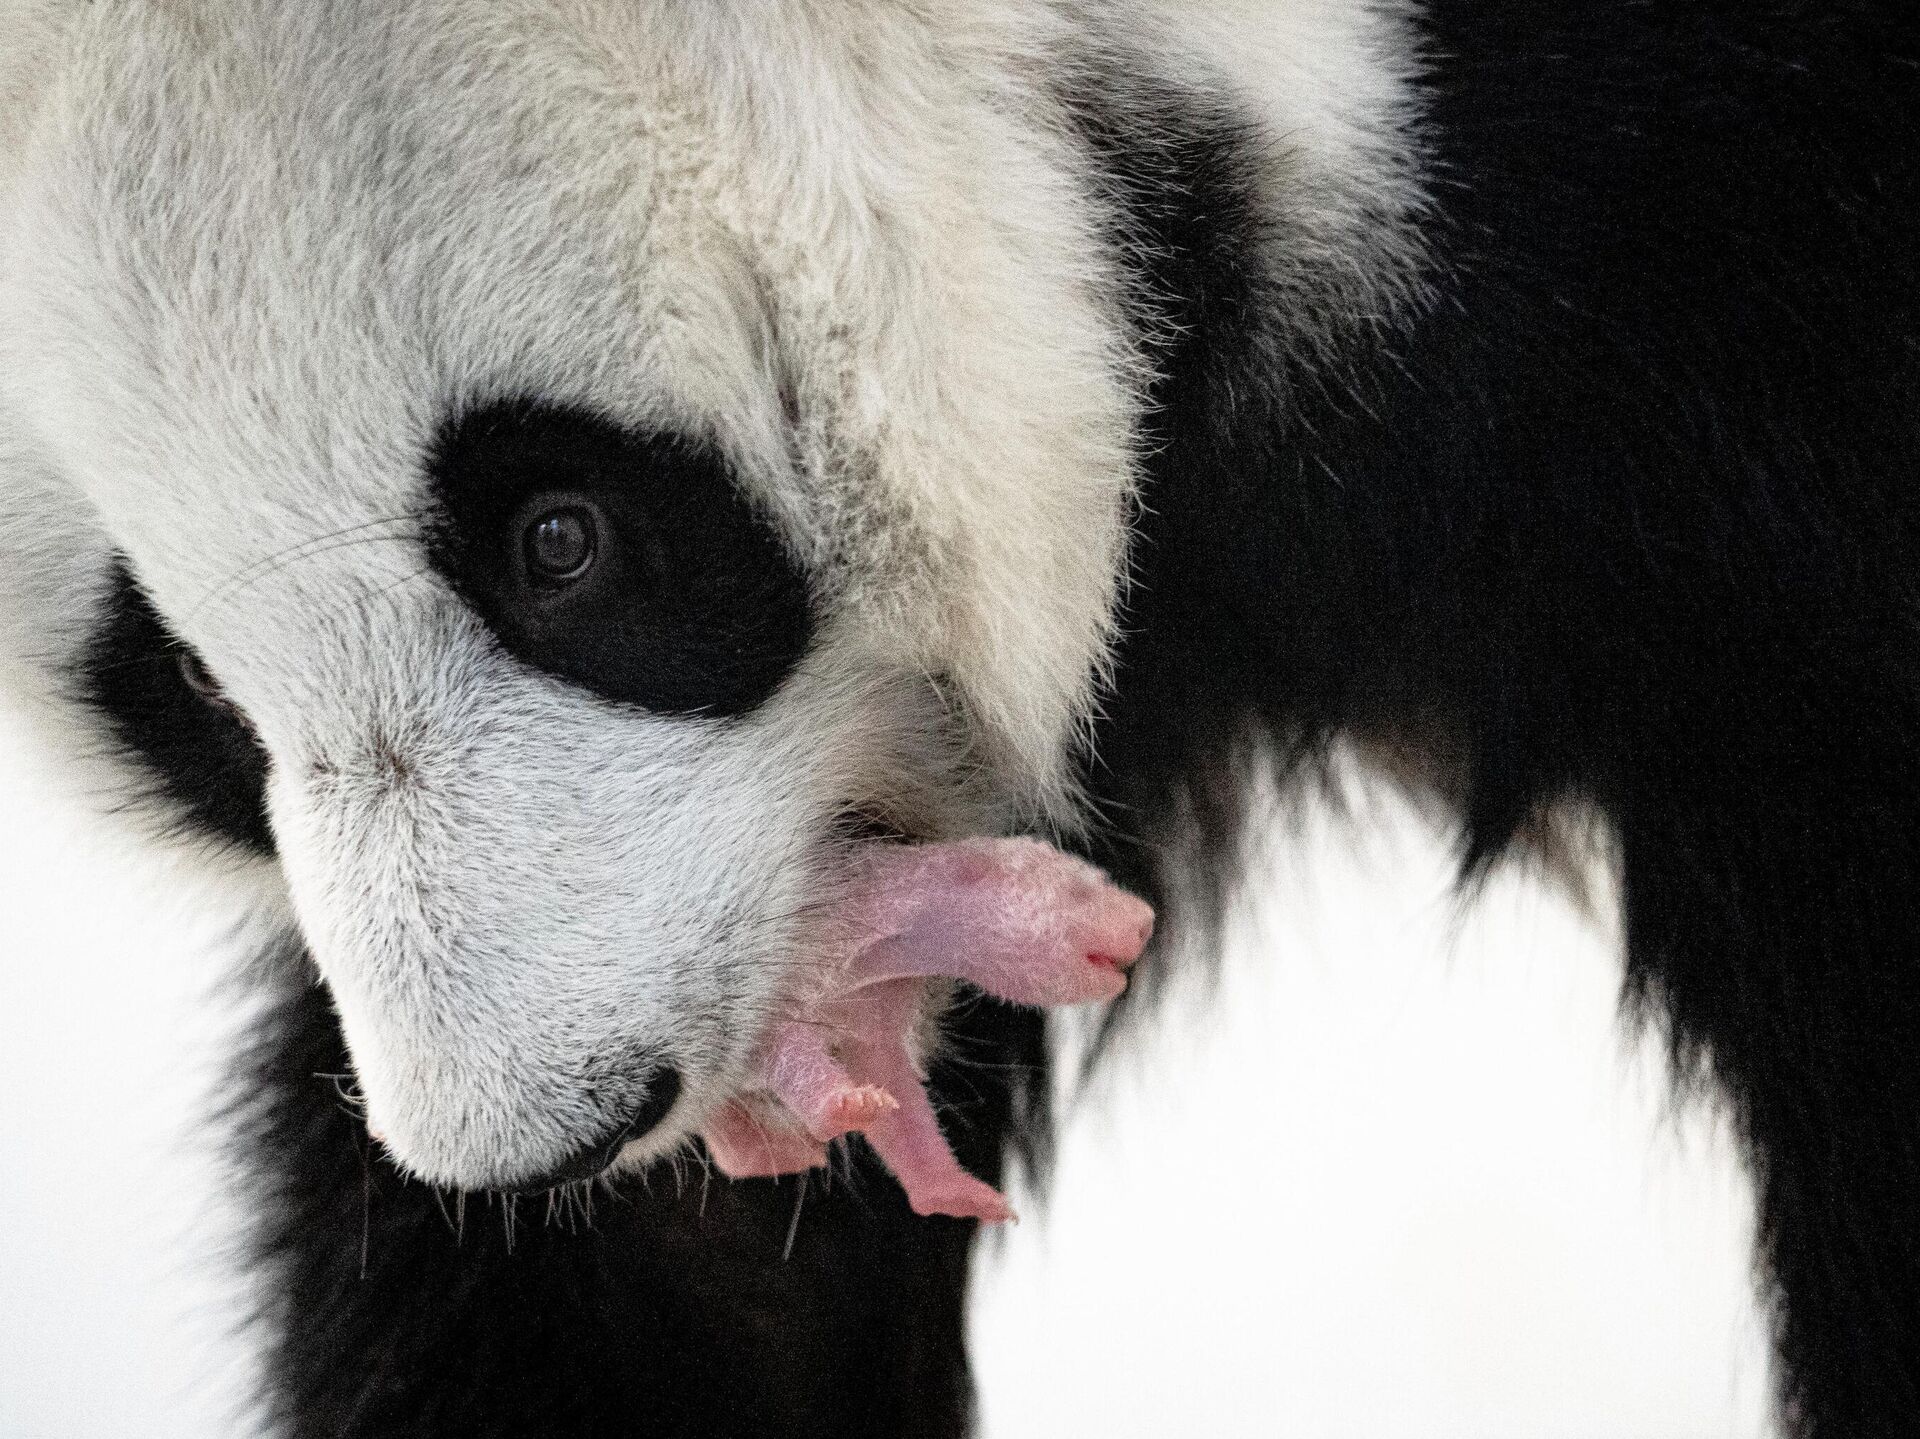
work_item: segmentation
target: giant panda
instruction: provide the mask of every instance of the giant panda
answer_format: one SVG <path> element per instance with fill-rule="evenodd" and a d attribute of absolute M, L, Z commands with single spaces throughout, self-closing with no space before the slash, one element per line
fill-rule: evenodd
<path fill-rule="evenodd" d="M 920 1212 L 869 1143 L 837 1143 L 802 1227 L 776 1181 L 653 1182 L 707 1156 L 861 856 L 1010 843 L 1153 901 L 1162 949 L 1216 919 L 1254 783 L 1350 744 L 1458 825 L 1463 883 L 1591 813 L 1619 875 L 1629 1009 L 1669 1029 L 1676 1077 L 1725 1097 L 1754 1170 L 1784 1426 L 1805 1438 L 1905 1433 L 1920 1405 L 1920 395 L 1920 19 L 1898 4 L 1448 0 L 586 0 L 8 1 L 0 7 L 0 678 L 86 785 L 154 845 L 193 853 L 267 937 L 251 973 L 265 1005 L 233 1080 L 272 1420 L 284 1435 L 961 1434 L 972 1410 L 960 1312 L 975 1219 Z M 933 982 L 903 1017 L 959 1166 L 990 1187 L 1011 1150 L 1044 1146 L 1046 1047 L 1036 1010 Z M 591 1225 L 456 1226 L 465 1194 L 603 1195 Z"/>

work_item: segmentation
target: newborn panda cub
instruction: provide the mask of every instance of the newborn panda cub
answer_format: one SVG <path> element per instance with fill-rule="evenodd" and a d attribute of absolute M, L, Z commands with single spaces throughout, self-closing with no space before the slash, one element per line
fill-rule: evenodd
<path fill-rule="evenodd" d="M 863 861 L 864 872 L 834 918 L 842 946 L 771 1034 L 757 1063 L 758 1087 L 731 1101 L 703 1131 L 709 1152 L 722 1171 L 736 1178 L 799 1172 L 825 1163 L 827 1141 L 860 1130 L 899 1180 L 915 1212 L 998 1221 L 1015 1217 L 1003 1195 L 961 1168 L 941 1132 L 910 1045 L 932 983 L 941 978 L 964 979 L 1010 1002 L 1044 1007 L 1113 999 L 1125 988 L 1125 971 L 1139 956 L 1153 931 L 1153 912 L 1144 902 L 1112 886 L 1098 869 L 1035 840 L 970 839 L 938 844 L 873 846 Z"/>

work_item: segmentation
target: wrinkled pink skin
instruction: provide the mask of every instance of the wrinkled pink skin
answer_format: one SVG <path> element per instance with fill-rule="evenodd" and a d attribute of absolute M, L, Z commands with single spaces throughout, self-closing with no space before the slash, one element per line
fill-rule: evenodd
<path fill-rule="evenodd" d="M 1043 1007 L 1114 999 L 1126 986 L 1125 970 L 1137 959 L 1153 930 L 1153 913 L 1145 903 L 1111 885 L 1099 870 L 1036 840 L 974 839 L 940 844 L 872 847 L 834 929 L 850 938 L 814 994 L 775 1027 L 760 1056 L 754 1084 L 711 1119 L 702 1134 L 718 1168 L 735 1178 L 799 1172 L 825 1163 L 827 1141 L 860 1130 L 901 1183 L 915 1212 L 1000 1221 L 1014 1216 L 1002 1194 L 962 1169 L 942 1134 L 909 1046 L 933 979 L 960 978 L 1010 1002 Z"/>

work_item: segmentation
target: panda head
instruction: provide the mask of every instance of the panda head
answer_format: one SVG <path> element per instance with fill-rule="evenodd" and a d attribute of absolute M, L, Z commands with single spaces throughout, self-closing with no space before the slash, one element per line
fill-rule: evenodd
<path fill-rule="evenodd" d="M 43 41 L 0 85 L 15 103 L 0 183 L 0 674 L 75 752 L 112 752 L 106 799 L 282 889 L 340 1015 L 371 1124 L 411 1172 L 458 1187 L 519 1187 L 671 1148 L 731 1093 L 808 957 L 859 832 L 939 836 L 1071 820 L 1073 752 L 1097 685 L 1122 563 L 1136 421 L 1131 356 L 1073 142 L 1019 56 L 1043 42 L 1018 20 L 930 33 L 926 16 L 853 7 L 510 4 L 42 7 Z"/>

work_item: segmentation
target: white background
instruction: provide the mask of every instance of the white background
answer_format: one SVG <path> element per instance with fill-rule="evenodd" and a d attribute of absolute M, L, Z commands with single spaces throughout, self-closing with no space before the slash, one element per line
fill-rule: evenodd
<path fill-rule="evenodd" d="M 1764 1328 L 1747 1279 L 1752 1195 L 1713 1116 L 1670 1103 L 1656 1045 L 1625 1035 L 1613 1012 L 1619 972 L 1611 937 L 1544 889 L 1507 877 L 1465 910 L 1452 897 L 1443 845 L 1379 798 L 1354 831 L 1318 813 L 1269 847 L 1216 987 L 1190 966 L 1152 1024 L 1075 1103 L 1049 1200 L 1015 1194 L 1026 1220 L 988 1242 L 974 1300 L 973 1335 L 989 1439 L 1078 1434 L 1514 1439 L 1765 1435 L 1768 1430 Z M 205 1114 L 230 1014 L 217 935 L 175 896 L 136 881 L 71 799 L 56 802 L 0 727 L 0 1433 L 6 1439 L 237 1434 L 247 1346 L 235 1333 L 239 1296 L 218 1262 L 228 1223 Z"/>

